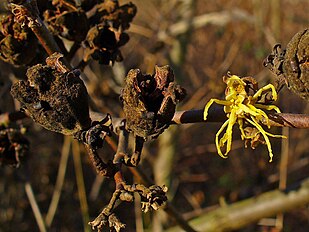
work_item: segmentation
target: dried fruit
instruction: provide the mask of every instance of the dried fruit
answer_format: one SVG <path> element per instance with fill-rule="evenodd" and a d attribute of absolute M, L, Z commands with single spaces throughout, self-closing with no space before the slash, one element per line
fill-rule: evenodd
<path fill-rule="evenodd" d="M 103 24 L 98 24 L 100 25 L 96 25 L 89 30 L 86 39 L 84 43 L 85 47 L 84 60 L 87 61 L 91 56 L 94 60 L 98 60 L 100 64 L 104 64 L 106 65 L 110 64 L 110 62 L 114 63 L 116 61 L 122 61 L 122 56 L 119 47 L 123 45 L 127 42 L 129 38 L 126 33 L 121 33 L 119 37 L 115 37 L 118 35 L 113 31 L 112 31 L 110 27 Z"/>
<path fill-rule="evenodd" d="M 305 100 L 309 101 L 309 29 L 305 29 L 305 30 L 298 32 L 291 40 L 288 44 L 286 50 L 281 50 L 281 45 L 279 44 L 275 45 L 272 52 L 264 61 L 264 66 L 269 68 L 278 78 L 278 90 L 282 87 L 285 82 L 287 87 L 299 96 Z"/>
<path fill-rule="evenodd" d="M 174 82 L 174 75 L 172 70 L 168 65 L 161 67 L 155 66 L 155 73 L 152 75 L 145 75 L 141 73 L 139 69 L 131 69 L 125 79 L 125 86 L 121 94 L 121 98 L 126 119 L 126 123 L 127 129 L 131 131 L 136 135 L 145 139 L 150 138 L 155 138 L 165 130 L 169 125 L 174 115 L 176 106 L 185 96 L 185 90 Z"/>
<path fill-rule="evenodd" d="M 36 49 L 38 48 L 38 44 L 37 40 L 35 36 L 29 28 L 23 27 L 19 23 L 14 21 L 14 16 L 11 14 L 7 15 L 2 15 L 0 22 L 0 59 L 11 64 L 16 65 L 25 65 L 29 64 L 35 58 L 36 54 Z"/>
<path fill-rule="evenodd" d="M 136 6 L 132 3 L 125 4 L 121 6 L 119 4 L 117 0 L 106 0 L 101 3 L 97 5 L 97 12 L 95 16 L 95 18 L 99 18 L 98 22 L 104 22 L 110 25 L 113 29 L 117 30 L 121 28 L 121 30 L 125 30 L 129 28 L 130 23 L 136 14 L 137 10 Z"/>
<path fill-rule="evenodd" d="M 117 0 L 106 0 L 99 4 L 98 4 L 96 8 L 97 10 L 93 17 L 89 19 L 90 23 L 92 26 L 88 33 L 84 44 L 86 48 L 84 55 L 84 61 L 88 61 L 91 56 L 94 60 L 98 60 L 100 64 L 108 64 L 113 63 L 116 61 L 122 61 L 122 56 L 119 48 L 128 42 L 129 36 L 123 31 L 129 28 L 130 24 L 136 13 L 136 6 L 131 3 L 120 6 Z"/>
<path fill-rule="evenodd" d="M 62 0 L 55 0 L 52 2 L 55 7 L 55 10 L 46 10 L 44 13 L 44 19 L 47 23 L 50 30 L 53 34 L 58 35 L 72 41 L 81 42 L 85 39 L 89 28 L 88 20 L 86 15 L 84 11 L 80 9 L 75 6 L 75 2 L 73 2 Z"/>
<path fill-rule="evenodd" d="M 79 77 L 80 74 L 78 70 L 68 71 L 59 59 L 63 56 L 60 54 L 56 53 L 46 59 L 47 65 L 38 64 L 28 69 L 27 72 L 28 81 L 20 81 L 12 85 L 11 94 L 22 103 L 25 110 L 31 117 L 36 122 L 40 124 L 47 129 L 67 135 L 73 135 L 81 130 L 89 128 L 91 123 L 89 115 L 88 100 L 88 96 L 86 88 L 83 82 Z"/>

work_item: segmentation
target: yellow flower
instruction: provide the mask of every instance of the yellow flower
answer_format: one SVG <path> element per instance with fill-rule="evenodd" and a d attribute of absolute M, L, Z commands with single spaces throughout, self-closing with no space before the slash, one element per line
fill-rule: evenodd
<path fill-rule="evenodd" d="M 247 140 L 253 139 L 253 136 L 249 136 L 244 130 L 244 124 L 249 124 L 249 126 L 257 129 L 262 134 L 268 149 L 271 163 L 273 156 L 270 142 L 268 136 L 282 138 L 286 137 L 279 135 L 275 135 L 265 131 L 261 125 L 261 120 L 266 121 L 266 125 L 270 128 L 269 119 L 264 110 L 274 110 L 278 113 L 281 113 L 278 107 L 274 105 L 264 104 L 258 103 L 263 94 L 264 94 L 271 90 L 272 96 L 272 100 L 277 100 L 277 93 L 273 85 L 269 84 L 257 90 L 254 89 L 254 94 L 250 95 L 247 93 L 248 89 L 245 80 L 235 75 L 227 75 L 223 79 L 227 86 L 225 93 L 225 100 L 212 99 L 206 104 L 204 112 L 204 120 L 207 120 L 208 111 L 210 107 L 214 102 L 221 105 L 224 105 L 224 110 L 228 118 L 223 124 L 217 133 L 215 141 L 218 153 L 222 158 L 227 158 L 227 155 L 231 149 L 233 126 L 238 123 L 242 139 Z M 249 79 L 252 85 L 256 84 L 253 78 Z M 221 148 L 227 146 L 224 154 L 221 149 Z M 226 130 L 223 136 L 219 137 L 225 128 Z"/>

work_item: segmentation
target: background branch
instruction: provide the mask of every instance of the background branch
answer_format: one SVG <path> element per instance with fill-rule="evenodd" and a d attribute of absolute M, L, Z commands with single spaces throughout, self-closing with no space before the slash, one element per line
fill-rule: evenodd
<path fill-rule="evenodd" d="M 219 208 L 218 209 L 200 216 L 196 219 L 189 221 L 190 226 L 191 225 L 197 230 L 201 232 L 210 232 L 214 231 L 218 232 L 225 231 L 231 231 L 239 229 L 245 226 L 258 221 L 260 219 L 266 217 L 274 216 L 278 213 L 288 211 L 305 206 L 309 203 L 309 179 L 307 178 L 301 182 L 301 184 L 295 189 L 285 192 L 278 190 L 276 190 L 264 193 L 257 197 L 252 198 Z M 178 227 L 174 227 L 165 231 L 169 232 L 178 232 L 182 230 Z"/>

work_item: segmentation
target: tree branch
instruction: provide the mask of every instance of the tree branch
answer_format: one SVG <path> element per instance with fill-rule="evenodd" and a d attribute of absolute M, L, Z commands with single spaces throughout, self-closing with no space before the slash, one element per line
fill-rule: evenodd
<path fill-rule="evenodd" d="M 211 107 L 206 121 L 203 117 L 204 109 L 193 110 L 179 111 L 175 112 L 172 122 L 174 124 L 199 123 L 197 122 L 222 122 L 226 120 L 226 115 L 223 110 L 223 107 Z M 268 115 L 270 120 L 270 126 L 281 127 L 306 128 L 309 128 L 309 115 L 305 114 L 278 113 Z M 262 122 L 266 125 L 266 120 Z"/>
<path fill-rule="evenodd" d="M 209 213 L 204 214 L 197 218 L 189 221 L 190 225 L 198 231 L 209 232 L 214 231 L 218 232 L 223 231 L 233 231 L 255 222 L 262 218 L 273 216 L 280 212 L 286 212 L 309 204 L 309 178 L 303 180 L 296 190 L 291 190 L 287 192 L 276 190 L 264 193 L 257 197 L 255 197 L 222 207 Z M 181 231 L 180 227 L 176 226 L 165 231 L 169 232 Z"/>

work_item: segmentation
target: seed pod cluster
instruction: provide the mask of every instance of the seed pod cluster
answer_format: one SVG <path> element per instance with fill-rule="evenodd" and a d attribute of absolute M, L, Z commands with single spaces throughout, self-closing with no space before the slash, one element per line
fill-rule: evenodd
<path fill-rule="evenodd" d="M 84 49 L 83 60 L 85 63 L 91 59 L 97 60 L 101 64 L 112 64 L 116 61 L 122 61 L 123 58 L 119 48 L 128 42 L 129 37 L 125 30 L 127 30 L 136 13 L 136 6 L 132 3 L 120 5 L 117 0 L 83 0 L 79 1 L 69 0 L 59 0 L 45 1 L 41 0 L 35 1 L 16 1 L 10 0 L 11 7 L 21 4 L 29 6 L 35 13 L 35 18 L 39 16 L 43 18 L 50 32 L 61 39 L 66 39 L 75 42 L 77 46 L 81 44 Z M 35 58 L 38 58 L 36 51 L 38 47 L 38 40 L 28 27 L 31 23 L 29 24 L 26 14 L 20 9 L 17 13 L 16 9 L 14 15 L 10 14 L 0 17 L 0 59 L 15 65 L 32 65 L 31 61 Z M 62 43 L 58 39 L 60 47 L 64 48 Z M 35 60 L 42 63 L 42 60 Z"/>
<path fill-rule="evenodd" d="M 279 85 L 278 88 L 280 89 L 284 83 L 286 84 L 289 89 L 305 100 L 309 101 L 309 29 L 305 29 L 297 33 L 291 40 L 287 45 L 286 50 L 282 50 L 280 44 L 275 45 L 272 52 L 264 61 L 264 66 L 268 67 L 278 78 Z"/>
<path fill-rule="evenodd" d="M 85 62 L 92 58 L 102 64 L 109 64 L 123 59 L 119 48 L 128 42 L 129 36 L 124 31 L 129 28 L 129 25 L 136 13 L 136 8 L 134 4 L 130 3 L 120 6 L 117 0 L 91 1 L 81 1 L 79 6 L 76 1 L 68 0 L 53 0 L 51 8 L 44 11 L 44 20 L 53 34 L 78 43 L 82 42 L 85 49 L 83 58 Z M 90 9 L 92 13 L 88 13 L 89 17 L 86 14 Z"/>

